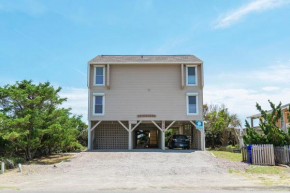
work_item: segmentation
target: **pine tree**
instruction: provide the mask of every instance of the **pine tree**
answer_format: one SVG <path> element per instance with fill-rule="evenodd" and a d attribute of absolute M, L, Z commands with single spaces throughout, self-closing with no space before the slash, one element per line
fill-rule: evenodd
<path fill-rule="evenodd" d="M 11 146 L 15 149 L 16 152 L 23 152 L 27 160 L 31 159 L 38 153 L 44 152 L 48 150 L 48 153 L 57 148 L 62 149 L 72 149 L 75 147 L 80 145 L 77 141 L 77 137 L 80 132 L 77 128 L 78 124 L 83 124 L 85 123 L 76 123 L 76 117 L 70 117 L 69 109 L 65 109 L 58 107 L 67 99 L 59 97 L 60 87 L 56 89 L 48 83 L 50 82 L 40 83 L 37 85 L 33 84 L 31 80 L 24 80 L 12 85 L 7 85 L 3 87 L 0 87 L 0 117 L 1 123 L 0 134 L 3 139 L 9 141 Z M 81 122 L 80 119 L 77 120 Z"/>

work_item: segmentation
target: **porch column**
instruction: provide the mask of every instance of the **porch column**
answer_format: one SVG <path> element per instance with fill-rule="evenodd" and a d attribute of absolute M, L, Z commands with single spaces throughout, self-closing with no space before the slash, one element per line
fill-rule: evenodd
<path fill-rule="evenodd" d="M 205 130 L 203 125 L 203 128 L 200 130 L 201 134 L 201 150 L 204 151 L 205 149 Z"/>
<path fill-rule="evenodd" d="M 184 132 L 183 128 L 184 128 L 182 124 L 181 126 L 180 124 L 178 133 L 182 135 Z"/>
<path fill-rule="evenodd" d="M 255 118 L 251 117 L 251 127 L 254 127 L 254 124 L 253 121 L 254 123 L 253 119 Z"/>
<path fill-rule="evenodd" d="M 128 140 L 129 138 L 128 143 L 128 150 L 132 150 L 132 126 L 129 120 L 129 125 L 128 132 L 129 136 Z"/>
<path fill-rule="evenodd" d="M 165 150 L 165 133 L 163 130 L 161 133 L 161 149 L 164 150 Z"/>
<path fill-rule="evenodd" d="M 88 143 L 87 150 L 91 150 L 91 121 L 89 121 L 88 124 Z"/>
<path fill-rule="evenodd" d="M 162 121 L 162 125 L 161 130 L 162 130 L 161 134 L 161 138 L 162 142 L 161 144 L 162 150 L 165 150 L 165 130 L 166 132 L 165 125 L 165 121 Z"/>

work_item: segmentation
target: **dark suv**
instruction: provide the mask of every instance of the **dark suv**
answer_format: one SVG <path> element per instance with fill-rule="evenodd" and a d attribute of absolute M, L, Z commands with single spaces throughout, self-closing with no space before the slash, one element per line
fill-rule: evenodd
<path fill-rule="evenodd" d="M 169 138 L 168 143 L 169 150 L 170 149 L 176 148 L 179 147 L 177 148 L 189 149 L 190 145 L 189 144 L 189 140 L 186 135 L 173 135 L 173 136 Z"/>

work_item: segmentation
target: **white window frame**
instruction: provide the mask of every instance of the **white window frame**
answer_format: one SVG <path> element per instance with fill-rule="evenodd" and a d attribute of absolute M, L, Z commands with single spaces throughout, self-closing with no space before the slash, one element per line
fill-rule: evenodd
<path fill-rule="evenodd" d="M 186 65 L 186 86 L 197 86 L 198 84 L 198 78 L 197 69 L 197 65 Z M 195 67 L 195 75 L 196 81 L 195 82 L 197 83 L 193 84 L 189 84 L 188 81 L 188 67 Z"/>
<path fill-rule="evenodd" d="M 105 93 L 93 93 L 93 115 L 96 116 L 104 116 L 105 114 Z M 102 113 L 95 113 L 95 96 L 101 96 L 103 97 L 102 104 L 103 109 L 102 107 Z"/>
<path fill-rule="evenodd" d="M 97 86 L 105 86 L 105 65 L 94 65 L 94 84 L 92 85 Z M 98 67 L 102 67 L 103 69 L 103 84 L 96 84 L 96 68 Z"/>
<path fill-rule="evenodd" d="M 186 95 L 186 99 L 187 113 L 188 116 L 194 116 L 199 115 L 199 106 L 198 93 L 187 93 Z M 196 113 L 189 113 L 189 96 L 196 96 Z"/>

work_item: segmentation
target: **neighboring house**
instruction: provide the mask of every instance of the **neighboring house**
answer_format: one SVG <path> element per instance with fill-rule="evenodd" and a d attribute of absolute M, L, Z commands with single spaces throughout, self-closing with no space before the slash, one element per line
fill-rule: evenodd
<path fill-rule="evenodd" d="M 196 149 L 204 150 L 204 131 L 202 122 L 203 118 L 203 61 L 192 55 L 99 55 L 88 62 L 88 96 L 89 100 L 88 109 L 88 149 L 122 149 L 149 148 L 156 148 L 165 149 L 165 131 L 171 128 L 177 128 L 180 134 L 186 134 L 190 140 L 191 148 Z M 195 125 L 198 123 L 202 125 Z"/>
<path fill-rule="evenodd" d="M 289 110 L 288 111 L 290 103 L 282 106 L 281 107 L 282 111 L 282 115 L 281 119 L 277 122 L 277 126 L 281 129 L 286 132 L 288 132 L 288 128 L 290 127 L 290 121 L 288 120 Z M 247 117 L 248 118 L 251 120 L 250 125 L 251 123 L 251 127 L 255 128 L 257 131 L 261 133 L 262 131 L 260 127 L 259 128 L 259 123 L 257 123 L 255 125 L 255 119 L 259 119 L 257 120 L 260 122 L 259 118 L 261 117 L 261 114 L 257 114 Z M 268 111 L 269 113 L 272 111 Z"/>

